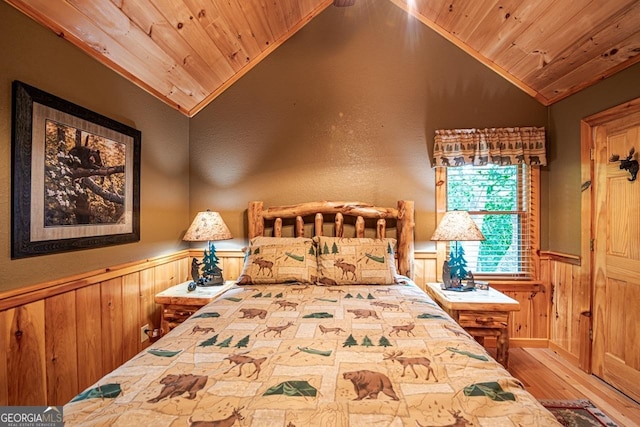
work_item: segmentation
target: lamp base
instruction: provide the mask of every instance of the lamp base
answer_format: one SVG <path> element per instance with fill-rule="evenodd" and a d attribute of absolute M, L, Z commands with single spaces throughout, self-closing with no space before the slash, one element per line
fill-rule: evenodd
<path fill-rule="evenodd" d="M 440 287 L 444 290 L 463 292 L 475 290 L 475 285 L 473 276 L 469 271 L 470 278 L 465 285 L 462 283 L 462 279 L 457 276 L 451 274 L 451 270 L 449 264 L 449 262 L 445 260 L 443 264 L 443 282 Z"/>
<path fill-rule="evenodd" d="M 206 277 L 201 277 L 196 283 L 197 286 L 203 287 L 216 286 L 220 286 L 224 284 L 224 279 L 222 275 L 223 274 L 216 274 Z"/>

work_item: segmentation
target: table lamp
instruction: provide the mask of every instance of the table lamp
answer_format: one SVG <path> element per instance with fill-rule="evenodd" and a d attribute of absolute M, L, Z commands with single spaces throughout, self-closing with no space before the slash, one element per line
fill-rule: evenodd
<path fill-rule="evenodd" d="M 466 268 L 467 263 L 464 257 L 464 249 L 459 245 L 458 241 L 481 241 L 486 239 L 470 216 L 468 212 L 455 210 L 446 212 L 436 229 L 431 239 L 435 241 L 454 241 L 456 245 L 451 247 L 450 257 L 448 261 L 444 260 L 443 277 L 443 281 L 446 288 L 455 287 L 460 286 L 460 282 L 466 278 L 469 273 Z M 453 281 L 453 287 L 449 284 Z"/>
<path fill-rule="evenodd" d="M 217 257 L 213 241 L 226 240 L 233 238 L 230 231 L 219 213 L 208 210 L 203 212 L 199 212 L 188 229 L 183 238 L 184 241 L 208 241 L 207 249 L 205 248 L 202 262 L 198 262 L 196 258 L 193 259 L 191 269 L 191 276 L 193 281 L 189 285 L 189 289 L 195 289 L 195 286 L 215 286 L 222 285 L 224 282 L 222 271 L 218 265 L 219 258 Z M 202 275 L 199 273 L 202 265 Z"/>

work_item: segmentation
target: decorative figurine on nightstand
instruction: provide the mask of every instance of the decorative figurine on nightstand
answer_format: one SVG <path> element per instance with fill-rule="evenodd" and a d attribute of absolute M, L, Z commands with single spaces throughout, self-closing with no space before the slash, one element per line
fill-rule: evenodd
<path fill-rule="evenodd" d="M 193 258 L 191 268 L 191 275 L 193 282 L 197 282 L 200 277 L 200 267 L 202 264 L 196 259 L 198 258 Z"/>
<path fill-rule="evenodd" d="M 188 283 L 187 287 L 187 291 L 189 292 L 193 292 L 196 288 L 196 281 L 192 281 Z"/>
<path fill-rule="evenodd" d="M 195 286 L 218 286 L 223 284 L 224 280 L 221 269 L 218 265 L 219 259 L 212 241 L 219 240 L 225 240 L 233 238 L 230 232 L 219 213 L 208 211 L 198 213 L 196 217 L 182 239 L 186 241 L 208 241 L 208 246 L 204 251 L 204 255 L 201 263 L 195 257 L 192 261 L 191 272 L 192 281 L 188 286 L 189 291 L 195 290 Z M 203 267 L 202 272 L 202 276 L 200 273 L 200 267 Z"/>
<path fill-rule="evenodd" d="M 196 285 L 198 281 L 200 278 L 200 267 L 202 264 L 195 258 L 193 258 L 191 266 L 191 275 L 192 281 L 190 282 L 189 283 L 187 288 L 188 292 L 192 292 L 196 289 Z"/>
<path fill-rule="evenodd" d="M 215 286 L 222 285 L 224 282 L 221 269 L 218 265 L 219 259 L 216 253 L 214 245 L 210 242 L 209 244 L 209 248 L 204 250 L 204 254 L 202 263 L 203 269 L 203 277 L 208 280 L 199 286 Z"/>
<path fill-rule="evenodd" d="M 468 272 L 469 278 L 466 284 L 462 285 L 462 280 L 457 276 L 452 276 L 450 269 L 449 262 L 445 260 L 443 264 L 443 271 L 442 275 L 443 279 L 443 282 L 440 287 L 444 290 L 458 291 L 462 292 L 475 290 L 475 284 L 472 272 Z"/>

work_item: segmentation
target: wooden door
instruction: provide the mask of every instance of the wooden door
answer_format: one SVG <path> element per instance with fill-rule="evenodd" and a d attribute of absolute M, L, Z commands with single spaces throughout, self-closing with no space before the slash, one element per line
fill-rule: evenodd
<path fill-rule="evenodd" d="M 611 120 L 594 128 L 594 159 L 592 227 L 593 248 L 592 265 L 593 301 L 593 330 L 592 369 L 594 374 L 636 400 L 640 400 L 640 179 L 630 182 L 631 174 L 626 170 L 620 169 L 620 162 L 609 161 L 615 154 L 625 159 L 633 148 L 636 152 L 633 159 L 639 159 L 640 143 L 640 112 L 634 112 Z"/>

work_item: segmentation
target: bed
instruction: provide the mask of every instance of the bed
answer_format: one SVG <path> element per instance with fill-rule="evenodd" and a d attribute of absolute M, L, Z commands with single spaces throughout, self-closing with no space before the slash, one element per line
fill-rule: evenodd
<path fill-rule="evenodd" d="M 396 207 L 384 208 L 361 203 L 321 202 L 265 208 L 262 202 L 250 202 L 248 212 L 249 245 L 246 249 L 243 272 L 232 287 L 157 342 L 77 396 L 63 408 L 65 425 L 202 426 L 545 426 L 559 425 L 551 414 L 413 282 L 413 201 L 399 201 Z"/>

